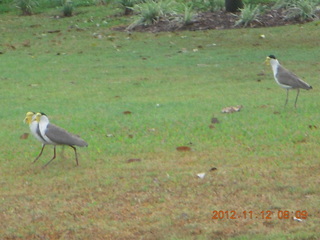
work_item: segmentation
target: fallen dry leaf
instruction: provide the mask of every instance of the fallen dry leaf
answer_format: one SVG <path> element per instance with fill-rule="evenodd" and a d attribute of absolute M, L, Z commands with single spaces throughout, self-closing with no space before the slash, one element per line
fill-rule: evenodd
<path fill-rule="evenodd" d="M 124 111 L 123 114 L 127 115 L 125 114 L 129 115 L 127 114 L 132 114 L 132 112 L 130 111 Z"/>
<path fill-rule="evenodd" d="M 176 148 L 177 151 L 186 152 L 187 151 L 191 151 L 191 148 L 187 146 L 180 146 Z"/>
<path fill-rule="evenodd" d="M 135 158 L 127 160 L 127 163 L 137 162 L 141 162 L 141 159 Z"/>
<path fill-rule="evenodd" d="M 42 26 L 39 24 L 33 24 L 29 26 L 31 27 L 29 28 L 36 28 Z"/>
<path fill-rule="evenodd" d="M 23 133 L 20 137 L 20 139 L 24 139 L 23 140 L 28 138 L 29 134 L 30 133 Z"/>
<path fill-rule="evenodd" d="M 238 112 L 244 107 L 241 105 L 237 105 L 239 106 L 232 106 L 223 108 L 221 112 L 224 113 L 229 113 Z"/>
<path fill-rule="evenodd" d="M 13 49 L 11 50 L 16 50 L 16 47 L 14 45 L 10 44 L 6 44 L 7 47 Z"/>
<path fill-rule="evenodd" d="M 213 117 L 211 120 L 211 123 L 215 124 L 220 122 L 219 121 L 217 118 Z"/>
<path fill-rule="evenodd" d="M 30 41 L 31 40 L 27 40 L 25 41 L 21 44 L 25 47 L 30 47 L 31 46 Z"/>
<path fill-rule="evenodd" d="M 47 33 L 58 33 L 62 30 L 48 30 Z"/>

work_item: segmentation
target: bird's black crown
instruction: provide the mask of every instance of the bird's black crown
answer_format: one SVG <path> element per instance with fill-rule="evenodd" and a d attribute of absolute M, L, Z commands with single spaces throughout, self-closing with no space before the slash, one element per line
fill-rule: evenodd
<path fill-rule="evenodd" d="M 277 58 L 273 55 L 269 55 L 269 58 L 275 59 Z"/>

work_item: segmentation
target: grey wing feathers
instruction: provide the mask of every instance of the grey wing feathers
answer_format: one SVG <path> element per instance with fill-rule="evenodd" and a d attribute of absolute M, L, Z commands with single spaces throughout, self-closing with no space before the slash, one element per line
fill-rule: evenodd
<path fill-rule="evenodd" d="M 290 86 L 293 88 L 298 88 L 307 89 L 307 90 L 312 88 L 311 86 L 302 80 L 297 76 L 293 73 L 289 71 L 281 66 L 279 66 L 277 76 L 278 80 L 281 84 Z"/>
<path fill-rule="evenodd" d="M 57 126 L 53 124 L 48 124 L 47 129 L 45 134 L 46 134 L 48 138 L 59 145 L 74 145 L 82 147 L 87 146 L 89 145 L 84 141 L 84 140 L 77 136 L 68 132 L 64 129 Z"/>

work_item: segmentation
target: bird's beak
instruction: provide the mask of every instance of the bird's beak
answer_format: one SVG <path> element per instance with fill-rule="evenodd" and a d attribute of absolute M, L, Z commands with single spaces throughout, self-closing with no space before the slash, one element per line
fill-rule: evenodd
<path fill-rule="evenodd" d="M 35 119 L 37 122 L 40 122 L 40 118 L 42 114 L 41 113 L 37 113 Z"/>
<path fill-rule="evenodd" d="M 270 65 L 270 57 L 266 57 L 265 63 L 266 65 Z"/>

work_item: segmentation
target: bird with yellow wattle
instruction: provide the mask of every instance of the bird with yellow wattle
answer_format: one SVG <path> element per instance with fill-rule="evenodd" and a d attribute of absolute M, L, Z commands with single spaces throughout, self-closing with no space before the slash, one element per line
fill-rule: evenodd
<path fill-rule="evenodd" d="M 289 90 L 292 89 L 297 89 L 297 93 L 295 101 L 295 107 L 296 109 L 296 105 L 300 91 L 300 87 L 301 89 L 305 89 L 307 90 L 312 89 L 312 86 L 302 80 L 297 76 L 293 73 L 281 66 L 279 62 L 275 56 L 273 55 L 269 55 L 266 59 L 266 64 L 270 64 L 271 65 L 275 81 L 276 81 L 279 86 L 286 89 L 287 91 L 287 95 L 285 105 L 287 105 L 288 99 Z"/>
<path fill-rule="evenodd" d="M 71 133 L 62 128 L 50 123 L 49 119 L 44 113 L 40 113 L 28 112 L 26 115 L 25 122 L 29 124 L 30 130 L 33 135 L 43 144 L 42 149 L 40 153 L 37 158 L 33 162 L 33 163 L 37 161 L 41 155 L 46 144 L 47 145 L 54 145 L 54 155 L 50 161 L 43 166 L 45 167 L 56 158 L 56 145 L 65 145 L 69 146 L 74 149 L 75 154 L 75 158 L 77 166 L 79 165 L 78 160 L 77 152 L 75 146 L 84 147 L 88 146 L 87 142 L 78 136 Z"/>

